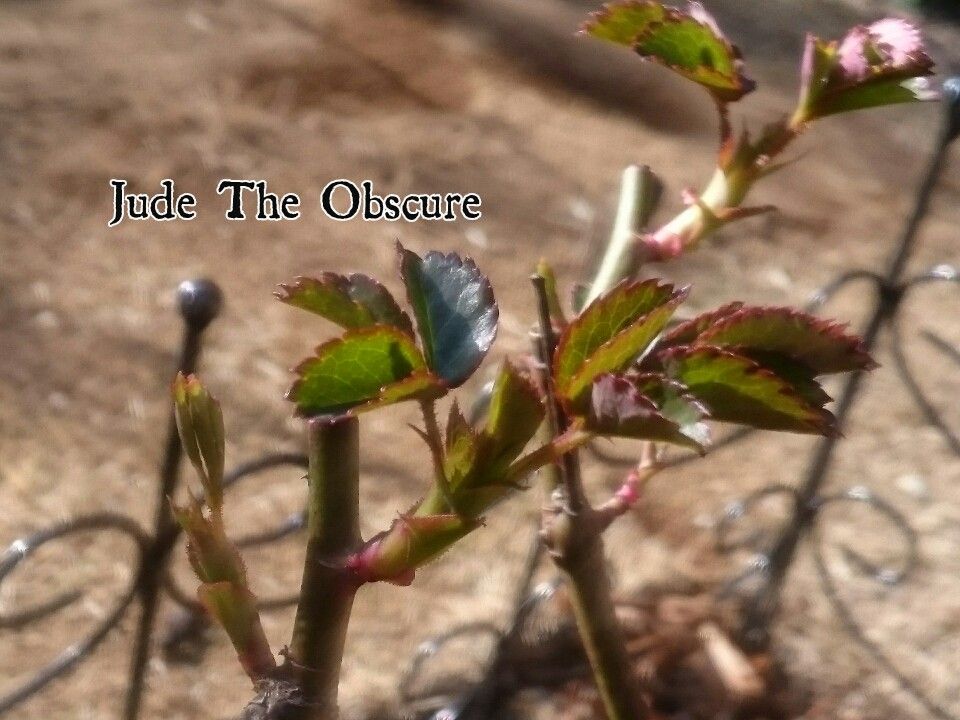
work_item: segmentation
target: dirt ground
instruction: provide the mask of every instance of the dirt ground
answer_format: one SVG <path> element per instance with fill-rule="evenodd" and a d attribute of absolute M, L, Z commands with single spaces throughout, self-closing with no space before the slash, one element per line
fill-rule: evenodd
<path fill-rule="evenodd" d="M 669 184 L 663 212 L 677 209 L 681 187 L 702 184 L 711 169 L 715 132 L 709 102 L 655 68 L 569 35 L 589 4 L 562 0 L 458 2 L 379 3 L 372 0 L 133 0 L 13 0 L 0 10 L 0 544 L 73 513 L 118 509 L 149 522 L 167 410 L 166 389 L 179 335 L 173 290 L 183 278 L 208 275 L 223 285 L 227 307 L 209 334 L 202 374 L 224 405 L 231 461 L 300 446 L 300 428 L 282 398 L 291 366 L 332 330 L 271 300 L 276 283 L 324 269 L 369 271 L 395 288 L 392 243 L 468 252 L 493 279 L 503 319 L 495 356 L 524 351 L 533 307 L 526 277 L 539 255 L 549 256 L 568 285 L 585 277 L 609 224 L 621 169 L 632 161 L 650 164 Z M 693 285 L 692 311 L 734 299 L 796 305 L 843 269 L 883 267 L 937 127 L 936 107 L 897 108 L 825 122 L 802 141 L 800 163 L 766 183 L 755 199 L 782 208 L 773 221 L 750 221 L 675 265 L 650 270 Z M 912 403 L 883 348 L 836 462 L 833 485 L 868 484 L 909 517 L 921 538 L 922 565 L 907 585 L 885 589 L 863 582 L 840 553 L 830 551 L 831 566 L 875 639 L 926 693 L 960 714 L 960 465 Z M 404 588 L 365 588 L 355 607 L 343 680 L 344 717 L 355 718 L 396 698 L 398 678 L 420 640 L 468 619 L 504 623 L 536 508 L 530 493 L 498 509 L 487 525 Z M 639 511 L 611 534 L 611 561 L 622 587 L 681 574 L 714 580 L 738 567 L 712 553 L 710 528 L 727 502 L 769 482 L 794 482 L 804 466 L 811 440 L 767 435 L 665 474 L 654 482 Z M 793 672 L 807 679 L 817 698 L 809 718 L 919 718 L 928 716 L 841 631 L 805 554 L 790 577 L 778 640 Z M 46 561 L 2 589 L 3 609 L 38 593 L 80 583 L 94 588 L 83 600 L 47 622 L 0 634 L 0 695 L 11 689 L 103 613 L 128 576 L 128 549 L 114 538 L 98 537 L 44 553 Z M 761 88 L 743 109 L 750 121 L 790 110 L 803 29 L 830 34 L 883 12 L 879 3 L 726 2 L 709 3 L 742 46 Z M 364 419 L 364 532 L 373 534 L 418 497 L 427 483 L 408 408 L 399 407 Z M 484 220 L 475 224 L 336 223 L 319 212 L 319 188 L 337 177 L 368 178 L 386 192 L 477 192 L 483 199 Z M 200 667 L 152 661 L 144 718 L 228 717 L 249 690 L 220 637 Z M 81 668 L 10 714 L 18 718 L 107 718 L 119 713 L 132 626 L 130 617 Z M 960 373 L 920 336 L 927 327 L 960 346 L 960 305 L 952 289 L 929 286 L 910 299 L 902 314 L 912 361 L 946 417 L 956 424 Z M 127 178 L 134 190 L 152 192 L 167 177 L 199 197 L 199 217 L 192 222 L 132 223 L 108 230 L 110 178 Z M 227 222 L 214 188 L 221 177 L 265 178 L 275 192 L 298 192 L 304 200 L 302 219 L 287 223 Z M 265 528 L 303 502 L 299 472 L 285 472 L 250 481 L 229 500 L 235 529 Z M 958 261 L 955 230 L 960 220 L 960 175 L 954 167 L 944 179 L 912 268 Z M 254 587 L 270 595 L 298 584 L 300 551 L 294 538 L 248 556 Z M 825 540 L 851 542 L 880 558 L 896 553 L 889 534 L 868 515 L 839 509 L 824 517 Z M 861 287 L 841 294 L 826 312 L 854 323 L 862 317 L 868 293 Z M 955 32 L 935 26 L 935 53 L 945 66 L 958 60 Z M 267 631 L 276 648 L 290 635 L 290 611 L 267 614 Z M 616 481 L 617 471 L 596 467 L 590 481 L 599 492 Z"/>

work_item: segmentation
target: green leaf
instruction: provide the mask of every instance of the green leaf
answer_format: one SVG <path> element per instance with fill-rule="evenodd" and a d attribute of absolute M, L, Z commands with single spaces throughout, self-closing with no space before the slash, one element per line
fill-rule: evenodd
<path fill-rule="evenodd" d="M 679 347 L 667 350 L 661 356 L 668 375 L 682 382 L 694 396 L 706 406 L 714 420 L 741 424 L 762 429 L 829 435 L 835 432 L 833 415 L 821 408 L 813 406 L 787 382 L 750 359 L 716 347 L 704 346 L 700 347 Z"/>
<path fill-rule="evenodd" d="M 743 74 L 741 56 L 738 48 L 725 38 L 714 21 L 704 12 L 699 18 L 675 9 L 668 9 L 662 22 L 652 24 L 634 40 L 634 50 L 644 58 L 658 62 L 704 87 L 721 102 L 735 102 L 755 89 L 755 83 Z"/>
<path fill-rule="evenodd" d="M 459 511 L 469 516 L 478 516 L 515 487 L 505 481 L 508 469 L 532 438 L 543 421 L 545 410 L 540 394 L 531 382 L 509 363 L 504 363 L 495 382 L 486 424 L 478 434 L 464 419 L 457 408 L 452 409 L 447 429 L 447 450 L 445 468 Z"/>
<path fill-rule="evenodd" d="M 476 432 L 463 416 L 455 400 L 451 407 L 447 425 L 446 436 L 444 466 L 445 473 L 451 487 L 457 487 L 467 480 L 474 469 L 479 445 L 479 438 Z"/>
<path fill-rule="evenodd" d="M 754 351 L 741 353 L 763 366 L 791 385 L 811 406 L 822 407 L 833 400 L 816 380 L 816 373 L 806 366 L 792 359 L 779 354 Z"/>
<path fill-rule="evenodd" d="M 545 414 L 545 408 L 539 392 L 529 378 L 525 377 L 509 362 L 504 362 L 494 386 L 488 417 L 483 433 L 492 442 L 491 457 L 491 469 L 495 472 L 504 470 L 520 453 L 532 438 L 543 421 Z"/>
<path fill-rule="evenodd" d="M 698 3 L 691 3 L 687 12 L 664 6 L 658 2 L 635 0 L 607 4 L 601 11 L 593 14 L 583 26 L 583 31 L 595 37 L 630 47 L 642 57 L 663 65 L 706 88 L 719 102 L 737 101 L 755 88 L 755 83 L 744 75 L 739 49 L 727 40 L 713 17 Z"/>
<path fill-rule="evenodd" d="M 824 93 L 817 102 L 817 116 L 821 117 L 864 109 L 930 100 L 933 94 L 928 84 L 919 80 L 892 78 L 894 79 L 878 80 L 832 93 Z"/>
<path fill-rule="evenodd" d="M 315 313 L 347 329 L 363 328 L 378 324 L 390 325 L 412 335 L 413 331 L 411 320 L 399 306 L 386 288 L 368 276 L 354 273 L 348 277 L 332 273 L 322 273 L 319 278 L 299 277 L 291 284 L 282 284 L 275 295 L 281 302 Z"/>
<path fill-rule="evenodd" d="M 295 370 L 299 377 L 287 392 L 287 399 L 296 403 L 298 413 L 302 415 L 331 414 L 341 413 L 395 391 L 394 385 L 426 370 L 424 358 L 409 336 L 396 328 L 385 326 L 349 330 L 343 337 L 319 345 L 314 356 L 302 362 Z M 405 393 L 399 393 L 399 399 L 409 399 Z"/>
<path fill-rule="evenodd" d="M 637 37 L 648 29 L 653 22 L 663 20 L 667 8 L 659 3 L 642 0 L 626 0 L 626 1 L 607 3 L 602 9 L 591 14 L 581 27 L 581 31 L 594 37 L 630 47 L 633 47 Z"/>
<path fill-rule="evenodd" d="M 499 312 L 489 281 L 478 269 L 471 259 L 462 259 L 454 253 L 446 255 L 431 251 L 422 258 L 398 244 L 397 248 L 400 259 L 400 267 L 410 303 L 414 310 L 427 364 L 449 387 L 458 387 L 475 371 L 492 345 L 497 332 Z"/>
<path fill-rule="evenodd" d="M 699 452 L 704 452 L 703 434 L 700 429 L 695 433 L 686 433 L 679 423 L 665 416 L 651 398 L 643 394 L 636 384 L 626 377 L 607 374 L 598 378 L 592 387 L 590 408 L 586 418 L 586 429 L 601 435 L 668 442 L 693 448 Z M 691 403 L 686 410 L 696 407 Z M 701 415 L 691 425 L 698 423 Z"/>
<path fill-rule="evenodd" d="M 823 320 L 789 308 L 754 308 L 742 309 L 719 320 L 699 335 L 694 344 L 731 348 L 742 354 L 775 353 L 791 359 L 809 368 L 815 375 L 844 372 L 877 367 L 860 339 L 845 332 L 845 326 L 828 320 Z"/>
<path fill-rule="evenodd" d="M 677 290 L 671 285 L 660 285 L 657 280 L 637 281 L 625 280 L 589 305 L 582 313 L 567 326 L 558 343 L 554 359 L 554 379 L 558 393 L 576 403 L 582 403 L 587 392 L 596 377 L 605 373 L 622 370 L 640 355 L 660 333 L 677 307 L 687 297 L 686 289 Z"/>

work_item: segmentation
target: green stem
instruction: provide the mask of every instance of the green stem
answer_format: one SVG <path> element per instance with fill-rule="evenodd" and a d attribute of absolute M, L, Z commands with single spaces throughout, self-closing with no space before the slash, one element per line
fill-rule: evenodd
<path fill-rule="evenodd" d="M 716 218 L 740 207 L 757 181 L 768 174 L 773 162 L 805 129 L 805 121 L 799 113 L 786 125 L 773 124 L 767 128 L 764 135 L 751 145 L 737 148 L 735 156 L 727 165 L 717 168 L 708 184 L 699 197 L 699 202 L 688 207 L 655 232 L 654 236 L 664 238 L 675 236 L 683 239 L 684 247 L 694 246 L 726 222 Z"/>
<path fill-rule="evenodd" d="M 624 642 L 624 634 L 616 615 L 611 593 L 612 584 L 607 572 L 601 535 L 598 531 L 592 541 L 584 536 L 585 547 L 571 557 L 557 561 L 568 582 L 569 594 L 579 633 L 591 666 L 596 684 L 609 720 L 642 720 L 648 716 L 647 704 L 641 691 L 641 683 L 634 670 Z"/>
<path fill-rule="evenodd" d="M 347 628 L 357 583 L 342 567 L 343 559 L 358 549 L 362 543 L 359 527 L 359 443 L 358 420 L 353 417 L 320 417 L 311 419 L 308 424 L 309 461 L 308 540 L 303 577 L 289 654 L 305 705 L 290 716 L 294 720 L 338 720 L 338 687 Z"/>
<path fill-rule="evenodd" d="M 636 237 L 647 224 L 654 211 L 662 189 L 660 183 L 648 166 L 631 165 L 624 169 L 622 178 L 617 212 L 610 238 L 599 268 L 584 302 L 584 307 L 609 290 L 621 280 L 636 273 L 639 264 L 636 249 Z"/>
<path fill-rule="evenodd" d="M 561 484 L 554 489 L 542 513 L 541 537 L 556 565 L 566 576 L 579 633 L 609 720 L 646 720 L 649 711 L 624 643 L 624 635 L 616 615 L 611 593 L 612 584 L 607 573 L 602 534 L 607 524 L 586 497 L 576 452 L 571 450 L 562 456 Z M 551 421 L 560 434 L 555 443 L 589 442 L 591 435 L 572 428 L 562 406 L 557 400 L 552 381 L 552 360 L 555 344 L 543 278 L 535 275 L 532 280 L 537 293 L 541 348 L 541 362 L 543 366 L 549 406 L 553 408 Z"/>

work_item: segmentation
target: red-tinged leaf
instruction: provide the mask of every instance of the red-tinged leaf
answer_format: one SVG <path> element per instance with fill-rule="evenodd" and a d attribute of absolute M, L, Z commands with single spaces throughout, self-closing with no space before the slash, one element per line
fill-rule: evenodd
<path fill-rule="evenodd" d="M 704 446 L 695 436 L 685 433 L 681 425 L 665 417 L 653 400 L 642 394 L 636 385 L 625 377 L 607 374 L 599 377 L 593 385 L 589 412 L 586 419 L 586 429 L 601 435 L 668 442 L 693 448 L 699 452 L 704 452 Z"/>
<path fill-rule="evenodd" d="M 595 379 L 603 374 L 622 371 L 632 363 L 654 342 L 673 314 L 677 306 L 683 301 L 685 293 L 648 313 L 632 325 L 596 350 L 577 373 L 572 377 L 566 389 L 566 396 L 574 407 L 585 400 Z"/>
<path fill-rule="evenodd" d="M 673 310 L 686 296 L 686 289 L 677 290 L 670 284 L 661 284 L 656 280 L 636 281 L 624 280 L 585 308 L 566 328 L 560 338 L 555 353 L 553 367 L 555 385 L 559 393 L 572 398 L 571 383 L 598 351 L 622 333 L 633 328 L 633 332 L 623 338 L 605 353 L 603 361 L 597 363 L 593 376 L 622 369 L 611 361 L 629 363 L 639 355 L 662 329 Z M 591 384 L 590 372 L 586 371 L 578 380 L 578 393 Z M 641 322 L 650 312 L 665 306 L 670 311 L 655 314 L 648 325 Z"/>
<path fill-rule="evenodd" d="M 661 3 L 644 0 L 622 0 L 618 2 L 612 2 L 605 5 L 598 11 L 591 14 L 581 27 L 581 32 L 605 40 L 632 48 L 638 36 L 649 28 L 652 23 L 663 20 L 667 10 Z"/>
<path fill-rule="evenodd" d="M 366 275 L 356 274 L 345 276 L 332 273 L 323 273 L 317 278 L 299 277 L 291 284 L 283 284 L 274 295 L 282 302 L 315 313 L 347 329 L 363 328 L 378 324 L 390 325 L 412 335 L 413 331 L 411 320 L 384 286 Z"/>
<path fill-rule="evenodd" d="M 681 383 L 658 373 L 643 373 L 627 377 L 643 395 L 653 400 L 662 415 L 679 426 L 681 433 L 702 448 L 706 448 L 711 443 L 711 433 L 706 421 L 710 416 L 709 410 Z"/>
<path fill-rule="evenodd" d="M 700 334 L 694 344 L 731 348 L 740 354 L 775 353 L 787 357 L 811 369 L 815 375 L 871 369 L 876 366 L 860 339 L 845 332 L 845 326 L 831 321 L 820 319 L 790 308 L 751 308 L 742 309 L 719 320 Z"/>
<path fill-rule="evenodd" d="M 660 356 L 668 375 L 682 382 L 694 396 L 708 408 L 712 419 L 755 427 L 760 429 L 829 435 L 835 433 L 835 422 L 831 413 L 812 405 L 786 381 L 749 358 L 713 346 L 691 347 L 682 346 L 666 350 Z"/>
<path fill-rule="evenodd" d="M 319 345 L 314 356 L 302 362 L 295 370 L 299 377 L 287 392 L 287 398 L 296 404 L 300 415 L 338 414 L 379 398 L 383 392 L 397 392 L 395 385 L 415 375 L 421 376 L 427 371 L 423 357 L 410 336 L 395 328 L 386 325 L 348 331 L 343 337 Z M 419 388 L 422 378 L 410 381 Z"/>
<path fill-rule="evenodd" d="M 680 322 L 666 332 L 657 347 L 669 347 L 669 346 L 690 344 L 694 342 L 698 336 L 721 319 L 733 314 L 744 307 L 744 302 L 732 302 L 717 309 L 697 316 L 691 319 Z"/>
<path fill-rule="evenodd" d="M 926 76 L 933 74 L 934 63 L 927 53 L 920 30 L 903 19 L 885 18 L 871 25 L 854 27 L 840 42 L 825 42 L 813 36 L 808 36 L 801 72 L 801 100 L 797 118 L 807 121 L 839 113 L 886 105 L 934 99 L 938 96 L 931 88 Z"/>
<path fill-rule="evenodd" d="M 463 259 L 455 253 L 445 255 L 430 251 L 422 258 L 397 243 L 401 275 L 406 286 L 409 301 L 414 310 L 427 364 L 431 370 L 451 387 L 458 387 L 473 374 L 489 350 L 497 333 L 499 312 L 488 278 L 482 274 L 470 258 Z"/>
<path fill-rule="evenodd" d="M 744 74 L 742 58 L 739 49 L 722 34 L 716 22 L 699 3 L 692 2 L 688 4 L 689 12 L 668 8 L 663 19 L 648 26 L 634 41 L 634 50 L 643 57 L 661 64 L 706 88 L 718 101 L 726 103 L 738 100 L 755 89 L 756 84 Z"/>

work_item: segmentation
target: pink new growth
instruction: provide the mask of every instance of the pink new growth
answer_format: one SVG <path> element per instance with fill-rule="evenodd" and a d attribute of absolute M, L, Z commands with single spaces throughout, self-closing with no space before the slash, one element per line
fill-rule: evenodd
<path fill-rule="evenodd" d="M 643 246 L 647 251 L 651 261 L 664 261 L 679 257 L 684 252 L 684 242 L 682 237 L 665 226 L 655 233 L 643 235 L 640 239 Z"/>
<path fill-rule="evenodd" d="M 924 51 L 920 30 L 905 20 L 887 17 L 868 26 L 858 26 L 852 29 L 842 41 L 838 50 L 839 68 L 842 80 L 848 83 L 855 83 L 867 79 L 872 72 L 910 70 L 929 66 L 931 61 Z"/>
<path fill-rule="evenodd" d="M 640 498 L 640 491 L 641 479 L 638 472 L 635 468 L 629 474 L 615 496 L 619 500 L 628 508 L 636 504 Z"/>

